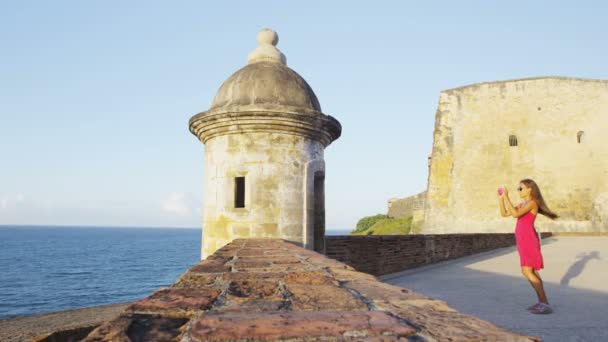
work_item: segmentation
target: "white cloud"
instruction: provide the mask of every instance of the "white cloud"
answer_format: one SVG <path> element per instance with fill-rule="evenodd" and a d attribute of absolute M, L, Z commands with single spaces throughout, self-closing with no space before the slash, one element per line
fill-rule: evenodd
<path fill-rule="evenodd" d="M 183 218 L 193 217 L 200 212 L 200 205 L 192 193 L 184 192 L 173 192 L 166 198 L 162 204 L 162 209 L 166 212 L 170 213 Z"/>
<path fill-rule="evenodd" d="M 0 210 L 13 210 L 22 206 L 25 204 L 26 200 L 24 195 L 19 193 L 20 194 L 9 195 L 11 194 L 6 194 L 0 195 Z"/>
<path fill-rule="evenodd" d="M 193 193 L 185 192 L 173 192 L 164 197 L 141 199 L 120 198 L 112 199 L 86 199 L 62 198 L 52 199 L 36 194 L 8 193 L 0 193 L 0 225 L 77 225 L 110 226 L 157 227 L 195 227 L 200 225 L 202 203 Z"/>

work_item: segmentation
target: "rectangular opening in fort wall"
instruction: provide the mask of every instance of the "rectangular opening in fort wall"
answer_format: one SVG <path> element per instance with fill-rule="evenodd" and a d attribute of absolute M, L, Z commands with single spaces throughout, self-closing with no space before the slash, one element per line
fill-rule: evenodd
<path fill-rule="evenodd" d="M 234 204 L 235 208 L 245 208 L 245 177 L 235 177 L 234 180 Z"/>

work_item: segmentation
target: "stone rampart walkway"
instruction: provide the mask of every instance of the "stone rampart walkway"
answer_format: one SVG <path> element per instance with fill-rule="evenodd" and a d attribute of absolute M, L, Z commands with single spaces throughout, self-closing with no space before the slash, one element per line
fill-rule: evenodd
<path fill-rule="evenodd" d="M 477 316 L 510 330 L 541 337 L 545 341 L 608 341 L 608 236 L 558 236 L 543 240 L 542 249 L 546 269 L 540 271 L 550 303 L 554 306 L 555 312 L 549 315 L 535 315 L 527 312 L 526 308 L 536 300 L 533 290 L 520 273 L 518 253 L 514 246 L 438 264 L 380 277 L 385 282 L 414 290 L 444 301 L 461 312 Z"/>
<path fill-rule="evenodd" d="M 399 341 L 403 340 L 430 341 L 460 341 L 481 340 L 504 341 L 529 341 L 534 339 L 504 330 L 478 318 L 455 311 L 443 302 L 412 291 L 380 282 L 373 276 L 354 271 L 351 267 L 281 240 L 235 240 L 189 270 L 170 288 L 160 289 L 147 298 L 131 305 L 117 318 L 99 326 L 84 341 L 308 341 L 312 340 L 335 341 Z M 52 335 L 39 341 L 52 341 Z"/>

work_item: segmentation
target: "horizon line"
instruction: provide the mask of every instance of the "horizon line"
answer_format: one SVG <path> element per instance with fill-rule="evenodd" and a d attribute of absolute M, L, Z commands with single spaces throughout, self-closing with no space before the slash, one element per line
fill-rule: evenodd
<path fill-rule="evenodd" d="M 18 228 L 36 227 L 45 228 L 54 228 L 52 227 L 61 228 L 115 228 L 138 229 L 187 229 L 192 230 L 199 229 L 203 229 L 203 227 L 186 227 L 164 226 L 131 226 L 109 225 L 105 226 L 97 225 L 64 225 L 50 224 L 46 225 L 38 224 L 0 224 L 0 228 L 11 228 L 9 227 Z M 325 231 L 332 231 L 353 230 L 350 228 L 337 228 L 333 229 L 328 229 Z"/>

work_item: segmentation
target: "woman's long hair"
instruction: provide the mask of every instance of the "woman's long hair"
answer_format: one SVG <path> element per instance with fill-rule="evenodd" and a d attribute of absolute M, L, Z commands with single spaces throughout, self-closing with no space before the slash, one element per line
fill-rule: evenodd
<path fill-rule="evenodd" d="M 525 184 L 529 188 L 531 188 L 531 195 L 532 199 L 536 202 L 539 208 L 538 213 L 542 214 L 551 219 L 554 220 L 559 217 L 559 216 L 548 208 L 546 204 L 539 188 L 537 184 L 531 179 L 524 179 L 519 182 Z"/>

